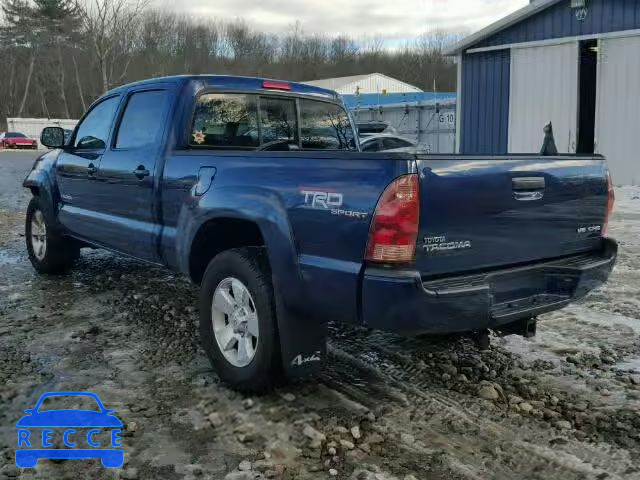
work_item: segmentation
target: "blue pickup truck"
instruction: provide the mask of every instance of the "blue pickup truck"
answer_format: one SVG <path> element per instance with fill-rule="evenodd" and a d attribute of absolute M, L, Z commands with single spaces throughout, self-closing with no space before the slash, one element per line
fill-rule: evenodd
<path fill-rule="evenodd" d="M 182 272 L 200 286 L 200 334 L 203 347 L 222 379 L 242 391 L 262 391 L 286 376 L 304 375 L 316 370 L 325 358 L 328 321 L 342 322 L 411 335 L 497 330 L 532 335 L 537 315 L 561 308 L 606 281 L 615 262 L 618 246 L 605 233 L 615 197 L 605 160 L 599 156 L 506 155 L 502 156 L 429 155 L 361 152 L 351 118 L 335 92 L 302 84 L 252 78 L 207 75 L 160 78 L 122 86 L 104 95 L 93 104 L 66 141 L 61 128 L 45 128 L 40 140 L 53 150 L 38 158 L 23 185 L 34 194 L 27 211 L 26 236 L 29 259 L 40 274 L 67 272 L 83 247 L 102 248 Z"/>

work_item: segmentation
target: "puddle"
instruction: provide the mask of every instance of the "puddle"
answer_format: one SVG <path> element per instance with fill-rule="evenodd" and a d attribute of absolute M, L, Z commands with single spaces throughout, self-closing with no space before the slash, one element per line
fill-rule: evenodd
<path fill-rule="evenodd" d="M 20 255 L 18 255 L 4 251 L 0 251 L 0 266 L 6 265 L 10 265 L 18 263 L 21 259 Z"/>
<path fill-rule="evenodd" d="M 622 363 L 616 364 L 616 369 L 621 371 L 640 374 L 640 357 L 634 358 Z"/>

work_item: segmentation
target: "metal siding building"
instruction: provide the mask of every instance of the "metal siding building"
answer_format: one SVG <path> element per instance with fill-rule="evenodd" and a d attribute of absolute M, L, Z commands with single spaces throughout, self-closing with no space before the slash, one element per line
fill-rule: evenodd
<path fill-rule="evenodd" d="M 640 122 L 640 0 L 538 0 L 465 39 L 447 51 L 458 59 L 458 79 L 457 144 L 461 153 L 480 154 L 529 153 L 539 150 L 543 137 L 542 128 L 549 121 L 553 122 L 555 139 L 560 153 L 601 153 L 608 157 L 615 183 L 640 184 L 640 136 L 636 131 Z"/>
<path fill-rule="evenodd" d="M 386 121 L 401 135 L 417 143 L 420 151 L 427 153 L 455 153 L 456 102 L 455 97 L 436 101 L 430 100 L 413 103 L 402 103 L 381 105 L 359 106 L 351 110 L 356 121 Z"/>
<path fill-rule="evenodd" d="M 409 92 L 407 93 L 389 93 L 385 95 L 379 94 L 362 94 L 358 95 L 344 94 L 341 95 L 346 106 L 350 109 L 360 109 L 400 104 L 409 105 L 415 105 L 427 103 L 447 103 L 456 100 L 456 92 Z"/>

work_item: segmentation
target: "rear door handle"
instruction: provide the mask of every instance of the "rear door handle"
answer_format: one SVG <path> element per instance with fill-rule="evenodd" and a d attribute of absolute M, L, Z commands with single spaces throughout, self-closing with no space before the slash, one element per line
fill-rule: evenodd
<path fill-rule="evenodd" d="M 145 177 L 150 175 L 150 173 L 143 165 L 137 167 L 137 169 L 133 171 L 133 173 L 137 178 L 141 180 Z"/>
<path fill-rule="evenodd" d="M 514 191 L 529 191 L 544 190 L 546 185 L 544 177 L 519 177 L 512 179 L 512 187 Z"/>

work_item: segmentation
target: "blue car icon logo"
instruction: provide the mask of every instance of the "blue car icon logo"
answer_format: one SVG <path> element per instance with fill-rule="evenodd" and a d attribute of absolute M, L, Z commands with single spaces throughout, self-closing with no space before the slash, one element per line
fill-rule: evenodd
<path fill-rule="evenodd" d="M 21 468 L 34 468 L 40 459 L 100 459 L 103 466 L 109 468 L 120 468 L 124 462 L 124 454 L 120 442 L 120 435 L 122 423 L 114 414 L 114 410 L 106 409 L 95 393 L 75 391 L 47 392 L 40 397 L 34 408 L 25 410 L 26 415 L 17 422 L 18 432 L 18 447 L 15 454 L 16 465 Z M 48 399 L 60 400 L 59 396 L 64 400 L 75 400 L 90 401 L 93 407 L 93 399 L 98 408 L 94 410 L 76 408 L 48 409 L 42 407 L 44 401 Z M 63 441 L 64 448 L 54 448 L 53 438 Z"/>

